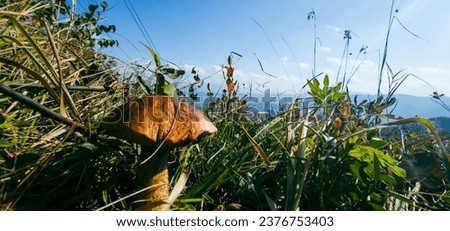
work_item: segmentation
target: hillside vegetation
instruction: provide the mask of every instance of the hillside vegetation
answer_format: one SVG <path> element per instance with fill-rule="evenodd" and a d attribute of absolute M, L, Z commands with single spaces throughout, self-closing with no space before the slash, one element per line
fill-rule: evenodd
<path fill-rule="evenodd" d="M 170 95 L 190 102 L 205 98 L 204 112 L 219 130 L 216 135 L 200 143 L 173 150 L 169 158 L 170 184 L 183 187 L 170 209 L 174 210 L 446 210 L 450 209 L 448 136 L 441 134 L 427 118 L 398 118 L 390 112 L 396 101 L 394 94 L 403 81 L 402 76 L 392 72 L 390 68 L 383 77 L 392 83 L 390 90 L 373 100 L 362 100 L 349 96 L 345 81 L 336 85 L 331 84 L 328 76 L 312 77 L 305 87 L 313 102 L 308 108 L 302 107 L 301 99 L 295 99 L 276 115 L 263 118 L 248 105 L 248 98 L 239 96 L 240 84 L 233 72 L 240 55 L 234 52 L 224 55 L 225 64 L 222 69 L 224 88 L 214 89 L 195 69 L 183 70 L 173 63 L 164 63 L 151 47 L 142 47 L 149 50 L 149 65 L 127 64 L 132 74 L 118 72 L 117 59 L 101 54 L 101 48 L 118 46 L 115 40 L 102 39 L 99 35 L 115 32 L 115 26 L 104 24 L 101 17 L 108 6 L 106 2 L 89 6 L 85 12 L 75 12 L 63 1 L 0 1 L 0 210 L 131 210 L 133 201 L 135 170 L 139 163 L 140 146 L 108 135 L 101 128 L 102 119 L 115 108 L 132 98 L 158 94 Z M 205 97 L 196 93 L 201 87 L 206 93 Z M 411 125 L 423 128 L 419 130 L 409 129 Z"/>

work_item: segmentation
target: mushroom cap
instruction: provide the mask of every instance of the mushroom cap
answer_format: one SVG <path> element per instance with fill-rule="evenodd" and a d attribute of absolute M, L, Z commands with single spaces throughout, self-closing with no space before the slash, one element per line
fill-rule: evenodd
<path fill-rule="evenodd" d="M 104 119 L 102 126 L 110 135 L 146 146 L 157 147 L 162 144 L 161 148 L 168 148 L 182 146 L 188 143 L 193 143 L 197 142 L 203 138 L 208 137 L 216 133 L 217 129 L 209 119 L 198 109 L 186 102 L 180 102 L 176 99 L 172 97 L 155 95 L 131 100 L 115 110 Z"/>

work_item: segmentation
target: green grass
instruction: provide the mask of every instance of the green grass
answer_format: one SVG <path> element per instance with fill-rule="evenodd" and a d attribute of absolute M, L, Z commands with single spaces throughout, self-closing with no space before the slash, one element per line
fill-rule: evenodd
<path fill-rule="evenodd" d="M 68 13 L 67 7 L 50 3 L 34 5 L 25 0 L 9 5 L 0 14 L 0 85 L 15 86 L 12 90 L 38 103 L 31 107 L 16 98 L 0 93 L 0 209 L 6 210 L 130 210 L 136 188 L 133 182 L 140 150 L 139 146 L 107 135 L 100 128 L 101 121 L 110 111 L 132 97 L 139 97 L 150 94 L 181 94 L 173 89 L 188 89 L 184 94 L 191 98 L 199 97 L 196 89 L 206 86 L 206 97 L 215 98 L 204 112 L 216 125 L 218 132 L 214 137 L 194 145 L 173 150 L 169 164 L 171 188 L 177 185 L 182 189 L 171 208 L 176 210 L 450 210 L 448 138 L 443 140 L 430 121 L 423 118 L 396 118 L 392 111 L 396 102 L 394 93 L 409 76 L 393 72 L 387 63 L 388 41 L 386 45 L 383 64 L 389 71 L 381 72 L 379 78 L 389 82 L 389 91 L 372 101 L 352 99 L 346 87 L 358 67 L 347 70 L 347 59 L 343 58 L 343 76 L 334 76 L 347 80 L 335 85 L 330 83 L 330 77 L 324 75 L 322 83 L 313 77 L 305 87 L 315 103 L 308 112 L 303 114 L 297 100 L 277 115 L 264 120 L 248 116 L 251 109 L 239 88 L 240 84 L 233 77 L 234 66 L 239 64 L 239 54 L 231 53 L 222 71 L 224 78 L 223 89 L 212 89 L 207 80 L 193 69 L 187 74 L 173 63 L 167 68 L 152 48 L 148 47 L 150 64 L 146 66 L 127 63 L 125 70 L 130 69 L 135 73 L 130 76 L 127 72 L 119 73 L 118 61 L 96 51 L 92 31 L 94 18 L 77 18 L 80 27 L 73 28 L 68 25 L 53 26 L 51 16 L 58 18 L 50 8 Z M 418 167 L 402 164 L 402 158 L 408 157 L 413 160 L 423 153 L 427 153 L 433 158 L 420 177 L 436 187 L 419 186 L 409 180 L 408 173 L 423 170 Z M 37 111 L 48 109 L 61 116 L 70 118 L 73 123 L 43 116 Z M 405 132 L 398 129 L 410 124 L 418 124 L 425 129 Z M 103 3 L 96 7 L 89 7 L 90 11 L 96 12 L 106 7 Z M 25 87 L 27 83 L 40 84 L 41 88 Z M 85 91 L 73 90 L 68 86 L 80 86 Z M 109 32 L 113 27 L 104 26 L 103 32 Z M 388 29 L 387 42 L 391 31 L 392 21 Z M 102 40 L 101 44 L 115 44 Z M 382 123 L 387 118 L 392 122 Z M 39 15 L 35 20 L 31 15 Z"/>

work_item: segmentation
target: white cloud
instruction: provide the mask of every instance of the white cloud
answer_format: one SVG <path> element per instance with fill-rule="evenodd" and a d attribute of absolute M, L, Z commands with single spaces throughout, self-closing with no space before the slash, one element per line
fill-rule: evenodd
<path fill-rule="evenodd" d="M 285 56 L 281 58 L 281 61 L 283 65 L 287 65 L 289 62 L 289 57 Z"/>
<path fill-rule="evenodd" d="M 418 67 L 406 67 L 397 77 L 397 79 L 412 73 L 415 76 L 410 76 L 401 84 L 396 93 L 420 96 L 429 96 L 434 91 L 448 95 L 450 95 L 450 87 L 448 84 L 448 76 L 450 76 L 450 67 L 449 69 L 438 67 L 416 66 Z M 359 70 L 351 80 L 349 84 L 349 88 L 351 92 L 365 93 L 372 94 L 376 93 L 378 85 L 378 77 L 377 68 L 374 66 L 369 66 L 360 70 Z M 383 93 L 388 93 L 388 82 L 385 75 L 382 80 L 381 89 Z M 398 71 L 397 69 L 393 69 L 394 73 Z"/>
<path fill-rule="evenodd" d="M 219 65 L 213 65 L 212 67 L 215 72 L 222 70 L 223 67 Z"/>
<path fill-rule="evenodd" d="M 340 65 L 341 63 L 341 59 L 336 57 L 327 57 L 326 60 L 330 63 L 336 65 Z"/>
<path fill-rule="evenodd" d="M 297 64 L 300 69 L 305 72 L 303 77 L 298 75 L 292 64 L 288 74 L 282 70 L 274 71 L 275 78 L 267 75 L 257 70 L 251 71 L 244 69 L 236 68 L 234 72 L 234 79 L 238 81 L 242 93 L 249 91 L 250 89 L 255 92 L 263 92 L 269 88 L 273 92 L 277 92 L 285 94 L 298 94 L 306 80 L 310 76 L 309 72 L 305 75 L 306 71 L 311 71 L 311 64 L 301 62 Z M 429 96 L 433 91 L 437 91 L 446 95 L 450 95 L 450 85 L 448 85 L 448 79 L 450 75 L 450 68 L 438 65 L 432 66 L 424 66 L 406 67 L 402 74 L 406 74 L 410 73 L 419 77 L 423 80 L 410 76 L 398 89 L 396 93 L 423 96 Z M 371 59 L 357 61 L 356 65 L 362 63 L 361 67 L 354 75 L 349 83 L 349 90 L 354 93 L 371 94 L 376 94 L 378 83 L 378 75 L 377 66 Z M 206 73 L 201 75 L 203 77 L 210 77 L 205 81 L 215 85 L 216 91 L 219 86 L 224 87 L 224 79 L 221 72 L 222 66 L 215 65 L 208 68 L 197 67 L 198 70 Z M 332 84 L 335 84 L 337 67 L 340 62 L 340 58 L 334 57 L 327 57 L 326 62 L 330 63 L 329 67 L 323 66 L 317 69 L 324 73 L 319 77 L 319 81 L 327 74 Z M 384 76 L 382 83 L 381 89 L 383 93 L 388 93 L 387 80 Z M 185 65 L 186 71 L 191 69 L 193 65 Z M 291 61 L 286 56 L 281 59 L 285 61 Z M 353 62 L 348 65 L 348 69 L 352 68 Z M 346 73 L 350 75 L 350 69 Z M 341 81 L 342 76 L 338 79 Z"/>
<path fill-rule="evenodd" d="M 366 59 L 364 60 L 358 60 L 350 59 L 349 57 L 349 65 L 354 65 L 356 66 L 362 63 L 362 65 L 375 66 L 375 63 L 371 60 Z M 332 64 L 337 65 L 339 65 L 344 61 L 340 59 L 342 58 L 334 57 L 328 56 L 330 57 L 326 57 L 326 61 L 327 61 Z"/>
<path fill-rule="evenodd" d="M 320 51 L 328 53 L 331 51 L 331 48 L 323 46 L 321 46 L 320 49 Z"/>
<path fill-rule="evenodd" d="M 364 65 L 375 66 L 375 63 L 373 61 L 369 60 L 364 60 L 363 63 Z"/>
<path fill-rule="evenodd" d="M 195 69 L 199 75 L 204 75 L 206 74 L 206 70 L 204 68 L 195 66 L 195 65 L 185 64 L 184 63 L 183 67 L 186 72 L 187 73 L 191 73 L 192 69 L 195 67 Z"/>
<path fill-rule="evenodd" d="M 336 33 L 342 33 L 342 29 L 336 26 L 328 25 L 325 27 L 332 30 Z"/>
<path fill-rule="evenodd" d="M 400 14 L 399 18 L 404 18 L 415 17 L 421 10 L 427 6 L 430 1 L 431 0 L 416 0 L 412 1 L 408 1 L 409 5 L 403 9 L 401 7 L 399 10 Z"/>
<path fill-rule="evenodd" d="M 352 94 L 353 93 L 377 94 L 377 76 L 375 75 L 370 75 L 360 74 L 354 76 L 349 83 L 348 88 L 349 86 L 349 90 Z M 381 89 L 384 90 L 386 89 Z"/>
<path fill-rule="evenodd" d="M 412 73 L 419 78 L 410 77 L 407 81 L 405 81 L 408 86 L 413 84 L 417 86 L 412 92 L 415 93 L 429 95 L 435 90 L 446 95 L 450 95 L 450 87 L 448 79 L 450 75 L 450 68 L 445 68 L 437 66 L 438 67 L 424 66 L 419 66 L 415 67 L 408 67 L 404 70 L 405 74 Z M 426 81 L 427 83 L 423 82 Z"/>
<path fill-rule="evenodd" d="M 424 67 L 421 66 L 417 67 L 410 67 L 406 69 L 409 70 L 413 73 L 415 71 L 419 72 L 423 74 L 429 74 L 445 76 L 450 76 L 450 69 L 446 69 L 439 67 Z"/>
<path fill-rule="evenodd" d="M 233 76 L 235 79 L 241 77 L 245 77 L 246 74 L 241 70 L 239 69 L 235 69 L 233 72 Z"/>
<path fill-rule="evenodd" d="M 308 70 L 308 72 L 311 68 L 311 65 L 308 63 L 298 63 L 298 67 L 302 70 Z"/>
<path fill-rule="evenodd" d="M 335 79 L 336 75 L 336 72 L 334 70 L 330 69 L 323 69 L 323 76 L 326 75 L 327 75 L 331 78 L 329 79 Z"/>

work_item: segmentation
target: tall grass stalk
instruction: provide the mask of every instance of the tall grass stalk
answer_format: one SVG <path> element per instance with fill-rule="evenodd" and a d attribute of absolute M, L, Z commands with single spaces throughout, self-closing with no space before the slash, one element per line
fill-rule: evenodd
<path fill-rule="evenodd" d="M 307 19 L 308 21 L 313 20 L 314 28 L 314 34 L 313 51 L 313 63 L 312 76 L 316 76 L 316 68 L 317 50 L 317 39 L 318 41 L 317 33 L 316 14 L 314 10 L 314 9 L 308 13 Z"/>
<path fill-rule="evenodd" d="M 394 12 L 394 4 L 395 0 L 392 0 L 390 10 L 389 16 L 389 20 L 387 32 L 385 40 L 385 45 L 384 45 L 382 57 L 379 70 L 378 83 L 377 92 L 377 96 L 378 98 L 381 94 L 381 87 L 383 76 L 384 69 L 387 62 L 387 57 L 389 41 L 390 35 L 392 28 L 394 20 L 393 14 Z"/>

